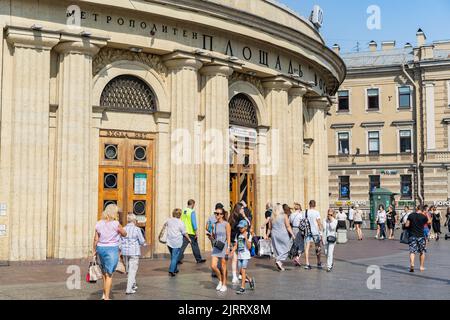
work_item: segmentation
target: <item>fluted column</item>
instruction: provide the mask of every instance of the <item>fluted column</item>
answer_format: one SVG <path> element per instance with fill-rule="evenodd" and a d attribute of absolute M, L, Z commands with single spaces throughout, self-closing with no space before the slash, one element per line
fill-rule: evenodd
<path fill-rule="evenodd" d="M 188 200 L 192 198 L 196 200 L 198 206 L 199 200 L 199 180 L 198 182 L 199 170 L 198 155 L 195 149 L 196 145 L 195 142 L 196 126 L 198 121 L 199 109 L 198 70 L 203 64 L 193 55 L 185 54 L 177 52 L 164 57 L 165 63 L 169 70 L 169 84 L 171 119 L 170 123 L 171 137 L 171 161 L 170 184 L 170 208 L 182 208 L 186 206 Z"/>
<path fill-rule="evenodd" d="M 200 71 L 203 76 L 204 94 L 205 120 L 204 144 L 203 148 L 204 158 L 202 162 L 203 178 L 201 188 L 204 193 L 204 197 L 202 206 L 203 220 L 213 212 L 216 203 L 221 201 L 226 207 L 229 203 L 229 175 L 228 152 L 229 110 L 228 105 L 229 101 L 228 78 L 233 72 L 233 68 L 228 65 L 215 64 L 203 67 Z"/>
<path fill-rule="evenodd" d="M 10 249 L 9 260 L 13 261 L 24 260 L 42 260 L 46 259 L 47 239 L 47 229 L 49 158 L 49 116 L 50 52 L 51 48 L 59 42 L 59 35 L 45 32 L 34 33 L 30 30 L 7 28 L 6 38 L 13 48 L 13 54 L 10 78 L 2 81 L 10 83 L 10 99 L 6 98 L 3 105 L 2 128 L 2 140 L 7 130 L 7 140 L 2 141 L 1 178 L 2 184 L 9 184 L 9 190 L 5 191 L 9 225 L 7 231 L 10 236 Z"/>
<path fill-rule="evenodd" d="M 91 160 L 94 141 L 91 138 L 92 100 L 92 58 L 106 42 L 93 40 L 88 38 L 71 37 L 66 39 L 55 48 L 59 54 L 60 64 L 58 77 L 59 83 L 58 95 L 59 105 L 57 112 L 57 147 L 56 170 L 56 222 L 55 251 L 56 257 L 69 259 L 87 256 L 91 249 L 93 230 L 89 230 L 91 217 L 97 213 L 91 211 L 90 171 Z"/>
<path fill-rule="evenodd" d="M 326 115 L 329 110 L 329 101 L 325 98 L 315 98 L 307 101 L 307 106 L 308 124 L 313 140 L 308 158 L 306 184 L 308 201 L 312 199 L 316 200 L 318 209 L 324 218 L 329 205 L 329 184 L 328 161 L 328 151 L 326 125 Z"/>
<path fill-rule="evenodd" d="M 302 87 L 294 87 L 289 92 L 290 97 L 289 106 L 289 111 L 288 116 L 290 121 L 289 132 L 289 143 L 290 145 L 289 150 L 288 167 L 290 171 L 289 174 L 289 181 L 288 185 L 289 191 L 289 204 L 292 204 L 294 201 L 299 202 L 305 207 L 304 200 L 304 173 L 303 162 L 304 164 L 303 155 L 303 97 L 306 92 L 306 89 Z"/>
<path fill-rule="evenodd" d="M 266 101 L 269 113 L 270 129 L 268 133 L 268 145 L 272 162 L 271 170 L 271 174 L 267 176 L 267 181 L 269 185 L 270 195 L 270 200 L 274 202 L 287 203 L 289 200 L 288 189 L 289 171 L 288 164 L 289 144 L 287 139 L 289 134 L 288 125 L 289 121 L 288 116 L 288 91 L 291 87 L 290 83 L 281 79 L 276 79 L 263 82 L 263 86 L 266 88 Z"/>

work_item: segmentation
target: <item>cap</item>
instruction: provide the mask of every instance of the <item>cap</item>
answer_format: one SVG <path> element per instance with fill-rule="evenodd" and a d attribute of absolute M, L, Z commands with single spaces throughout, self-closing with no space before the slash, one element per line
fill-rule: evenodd
<path fill-rule="evenodd" d="M 237 227 L 240 228 L 245 228 L 249 225 L 248 224 L 246 220 L 242 220 L 239 222 Z"/>
<path fill-rule="evenodd" d="M 215 210 L 219 209 L 223 209 L 224 207 L 222 203 L 217 203 L 215 206 Z"/>

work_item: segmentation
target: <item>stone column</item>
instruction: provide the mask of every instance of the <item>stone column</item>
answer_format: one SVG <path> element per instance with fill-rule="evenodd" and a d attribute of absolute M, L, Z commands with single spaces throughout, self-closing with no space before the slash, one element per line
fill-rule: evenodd
<path fill-rule="evenodd" d="M 252 213 L 257 217 L 256 221 L 255 232 L 258 234 L 264 234 L 260 227 L 265 227 L 265 217 L 264 215 L 267 202 L 272 201 L 271 195 L 270 193 L 271 189 L 269 184 L 270 180 L 270 163 L 267 162 L 269 153 L 268 151 L 269 149 L 267 145 L 267 139 L 269 128 L 264 126 L 259 126 L 257 130 L 257 144 L 256 189 L 256 200 L 258 212 Z"/>
<path fill-rule="evenodd" d="M 228 78 L 233 72 L 233 68 L 225 64 L 215 64 L 203 67 L 199 72 L 203 75 L 203 79 L 205 123 L 203 137 L 204 141 L 202 150 L 203 154 L 201 167 L 203 172 L 203 178 L 201 182 L 201 190 L 204 195 L 201 210 L 203 225 L 208 216 L 212 214 L 216 203 L 221 202 L 226 208 L 230 201 L 228 152 L 229 110 L 228 106 L 229 102 Z M 205 247 L 209 242 L 209 240 L 205 242 Z"/>
<path fill-rule="evenodd" d="M 171 217 L 173 208 L 169 205 L 170 197 L 170 185 L 168 179 L 170 177 L 171 167 L 171 154 L 170 150 L 171 146 L 170 137 L 170 113 L 166 112 L 158 112 L 155 114 L 158 134 L 156 147 L 157 167 L 154 173 L 157 183 L 157 191 L 155 213 L 154 233 L 155 237 L 152 241 L 154 245 L 153 252 L 162 253 L 167 252 L 167 246 L 162 244 L 158 240 L 159 233 L 167 219 Z"/>
<path fill-rule="evenodd" d="M 93 40 L 89 38 L 67 37 L 55 48 L 60 55 L 60 62 L 58 96 L 59 106 L 57 112 L 56 202 L 56 232 L 55 240 L 56 248 L 55 253 L 56 257 L 68 259 L 86 257 L 92 249 L 92 242 L 94 230 L 90 230 L 90 218 L 97 213 L 91 211 L 91 190 L 90 171 L 92 152 L 97 149 L 92 144 L 91 134 L 92 118 L 92 58 L 106 42 Z"/>
<path fill-rule="evenodd" d="M 326 115 L 329 110 L 330 106 L 326 98 L 315 98 L 307 101 L 307 108 L 306 112 L 308 116 L 308 130 L 311 134 L 313 141 L 311 145 L 307 162 L 307 171 L 305 171 L 307 175 L 306 182 L 306 187 L 307 201 L 314 199 L 317 204 L 317 209 L 321 213 L 322 217 L 326 217 L 326 212 L 329 206 L 329 184 L 328 161 L 328 151 L 326 127 Z"/>
<path fill-rule="evenodd" d="M 198 157 L 197 150 L 195 150 L 195 130 L 198 119 L 199 109 L 198 71 L 203 64 L 193 55 L 176 52 L 164 57 L 164 61 L 169 70 L 168 92 L 170 93 L 170 106 L 171 116 L 170 127 L 171 137 L 170 164 L 171 168 L 170 173 L 170 208 L 185 208 L 188 200 L 192 198 L 196 201 L 196 208 L 198 212 L 199 196 L 199 164 L 194 162 Z"/>
<path fill-rule="evenodd" d="M 4 100 L 2 106 L 1 131 L 1 174 L 0 179 L 2 186 L 0 202 L 6 204 L 7 234 L 9 238 L 9 255 L 5 260 L 17 261 L 22 260 L 45 260 L 47 251 L 47 223 L 49 176 L 49 117 L 50 99 L 49 95 L 50 87 L 50 49 L 59 42 L 59 35 L 47 32 L 34 32 L 30 30 L 9 27 L 6 32 L 6 40 L 13 46 L 11 64 L 6 67 L 3 80 L 4 85 L 2 91 Z"/>
<path fill-rule="evenodd" d="M 271 158 L 272 164 L 271 168 L 272 172 L 267 176 L 267 180 L 269 187 L 268 195 L 274 204 L 278 202 L 282 203 L 288 203 L 289 199 L 288 190 L 289 170 L 288 165 L 289 145 L 287 139 L 289 135 L 288 125 L 290 120 L 288 118 L 288 91 L 291 87 L 290 82 L 278 78 L 263 82 L 263 84 L 266 89 L 266 101 L 268 109 L 270 125 L 270 129 L 268 133 L 268 140 L 269 154 Z"/>
<path fill-rule="evenodd" d="M 289 182 L 288 186 L 289 190 L 289 202 L 290 206 L 294 201 L 300 202 L 303 208 L 305 208 L 304 197 L 304 185 L 303 136 L 303 97 L 306 92 L 306 89 L 302 87 L 296 87 L 289 90 L 290 99 L 288 116 L 290 121 L 290 126 L 289 141 L 290 145 L 289 150 L 288 167 L 290 171 L 289 174 Z"/>

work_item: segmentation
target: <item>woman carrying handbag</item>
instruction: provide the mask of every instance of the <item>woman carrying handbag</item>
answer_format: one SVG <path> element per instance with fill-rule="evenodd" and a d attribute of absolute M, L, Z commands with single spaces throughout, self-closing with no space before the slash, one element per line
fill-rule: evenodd
<path fill-rule="evenodd" d="M 327 257 L 327 272 L 331 272 L 333 268 L 333 260 L 334 250 L 336 243 L 337 237 L 336 239 L 337 234 L 336 231 L 338 223 L 334 216 L 334 209 L 328 209 L 327 217 L 323 223 L 324 236 L 322 237 L 325 250 L 325 254 Z"/>
<path fill-rule="evenodd" d="M 227 292 L 227 261 L 230 254 L 232 248 L 231 243 L 231 227 L 227 220 L 226 213 L 223 208 L 218 208 L 215 210 L 215 214 L 217 221 L 213 228 L 212 238 L 213 244 L 213 248 L 211 256 L 212 258 L 211 263 L 211 267 L 213 271 L 216 275 L 219 281 L 216 290 L 222 292 Z M 218 267 L 218 263 L 220 260 L 221 266 L 220 270 Z"/>

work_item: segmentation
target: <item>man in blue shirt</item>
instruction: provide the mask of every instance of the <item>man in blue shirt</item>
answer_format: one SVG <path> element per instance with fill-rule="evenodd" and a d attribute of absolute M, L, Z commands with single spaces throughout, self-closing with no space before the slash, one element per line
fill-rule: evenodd
<path fill-rule="evenodd" d="M 187 234 L 191 240 L 191 245 L 193 253 L 197 263 L 202 263 L 206 262 L 206 259 L 203 259 L 201 255 L 197 240 L 198 238 L 197 230 L 198 230 L 196 219 L 196 214 L 194 210 L 195 205 L 195 201 L 192 199 L 190 199 L 187 204 L 187 208 L 183 209 L 181 219 L 185 225 Z M 183 237 L 183 244 L 181 250 L 179 261 L 178 263 L 181 264 L 184 257 L 184 252 L 186 248 L 189 243 L 187 239 Z"/>

